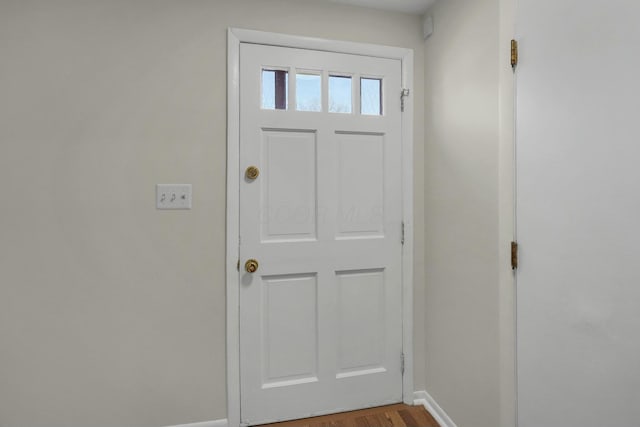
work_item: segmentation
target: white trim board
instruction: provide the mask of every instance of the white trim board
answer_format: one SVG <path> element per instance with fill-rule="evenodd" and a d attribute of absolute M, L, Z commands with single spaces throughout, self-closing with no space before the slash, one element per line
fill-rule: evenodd
<path fill-rule="evenodd" d="M 453 421 L 448 415 L 430 395 L 425 391 L 416 391 L 414 394 L 414 405 L 421 405 L 425 407 L 427 411 L 431 414 L 441 427 L 457 427 Z"/>
<path fill-rule="evenodd" d="M 170 427 L 227 427 L 229 426 L 228 421 L 227 419 L 218 419 L 220 420 L 216 420 L 200 422 L 185 424 L 178 425 L 172 426 L 167 426 Z"/>
<path fill-rule="evenodd" d="M 240 331 L 239 312 L 239 272 L 236 267 L 239 257 L 239 237 L 240 141 L 240 89 L 239 85 L 240 67 L 240 43 L 248 43 L 288 47 L 401 60 L 403 88 L 413 90 L 413 50 L 405 48 L 305 37 L 242 29 L 230 28 L 228 32 L 227 97 L 227 153 L 226 250 L 226 316 L 227 376 L 227 414 L 229 427 L 240 427 L 240 364 L 239 335 Z M 403 248 L 402 285 L 403 329 L 403 351 L 405 358 L 405 369 L 403 375 L 403 402 L 412 405 L 414 400 L 413 379 L 413 255 L 414 240 L 413 231 L 413 120 L 414 108 L 413 95 L 405 99 L 405 109 L 402 115 L 402 144 L 403 220 L 405 228 L 405 240 Z"/>
<path fill-rule="evenodd" d="M 414 55 L 411 49 L 364 43 L 299 36 L 237 28 L 229 28 L 229 34 L 234 36 L 238 41 L 238 43 L 246 43 L 305 49 L 359 55 L 391 59 L 405 60 L 408 55 Z"/>

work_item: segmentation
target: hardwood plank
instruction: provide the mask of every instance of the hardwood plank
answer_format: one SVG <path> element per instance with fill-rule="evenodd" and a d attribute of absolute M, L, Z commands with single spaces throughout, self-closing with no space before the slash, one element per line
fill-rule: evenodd
<path fill-rule="evenodd" d="M 440 427 L 429 413 L 421 406 L 411 406 L 403 404 L 394 404 L 394 405 L 372 408 L 298 420 L 284 422 L 266 425 L 260 427 Z"/>
<path fill-rule="evenodd" d="M 386 411 L 390 411 L 402 409 L 407 406 L 403 404 L 393 404 L 388 406 L 369 408 L 361 410 L 344 412 L 316 417 L 307 418 L 299 420 L 288 421 L 266 425 L 261 426 L 264 427 L 269 427 L 273 426 L 282 427 L 301 427 L 305 426 L 312 427 L 318 427 L 315 423 L 326 421 L 336 421 L 353 420 L 358 416 L 364 416 L 377 413 L 383 410 Z M 356 427 L 352 424 L 346 427 Z"/>
<path fill-rule="evenodd" d="M 366 416 L 362 416 L 355 418 L 355 423 L 356 427 L 370 427 L 370 426 L 366 418 Z"/>
<path fill-rule="evenodd" d="M 393 423 L 383 414 L 385 413 L 378 413 L 374 415 L 372 415 L 367 417 L 370 422 L 374 425 L 378 427 L 394 427 Z"/>
<path fill-rule="evenodd" d="M 416 419 L 415 421 L 415 419 L 409 410 L 403 409 L 398 411 L 399 414 L 402 419 L 407 426 L 418 426 L 420 425 Z"/>
<path fill-rule="evenodd" d="M 410 413 L 416 420 L 420 425 L 438 427 L 437 423 L 429 413 L 421 407 L 416 406 L 409 409 Z"/>
<path fill-rule="evenodd" d="M 426 419 L 427 424 L 425 425 L 432 427 L 440 427 L 438 423 L 435 419 L 428 411 L 424 410 L 423 413 L 423 414 Z"/>
<path fill-rule="evenodd" d="M 436 427 L 440 427 L 438 423 L 432 415 L 428 412 L 427 413 L 427 417 L 429 421 L 430 425 L 431 426 Z"/>
<path fill-rule="evenodd" d="M 403 419 L 400 416 L 397 411 L 391 411 L 389 412 L 385 412 L 385 416 L 391 421 L 393 426 L 396 427 L 410 427 L 405 424 Z"/>

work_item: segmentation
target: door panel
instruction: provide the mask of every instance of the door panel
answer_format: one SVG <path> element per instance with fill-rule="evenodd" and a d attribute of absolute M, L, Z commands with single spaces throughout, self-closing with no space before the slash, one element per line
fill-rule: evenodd
<path fill-rule="evenodd" d="M 632 54 L 640 44 L 640 28 L 637 23 L 640 3 L 626 0 L 599 1 L 571 0 L 553 1 L 519 0 L 517 26 L 522 59 L 517 69 L 517 229 L 521 252 L 520 267 L 517 274 L 518 408 L 519 427 L 566 427 L 637 426 L 640 418 L 640 315 L 640 271 L 637 267 L 640 207 L 638 161 L 640 154 L 638 115 L 640 104 L 638 77 L 640 58 Z"/>
<path fill-rule="evenodd" d="M 240 297 L 241 416 L 243 423 L 257 424 L 393 403 L 402 401 L 401 223 L 402 219 L 400 83 L 400 61 L 360 56 L 257 45 L 241 44 L 241 100 L 240 169 L 256 166 L 261 172 L 256 178 L 242 177 L 240 195 L 240 246 L 241 266 L 247 259 L 258 259 L 259 267 L 255 273 L 241 272 Z M 367 100 L 367 115 L 360 114 L 360 80 L 364 75 L 381 88 Z M 330 102 L 328 81 L 334 81 Z M 332 76 L 342 76 L 338 83 Z"/>
<path fill-rule="evenodd" d="M 339 168 L 338 172 L 340 183 L 338 190 L 339 211 L 338 222 L 338 233 L 340 237 L 354 239 L 374 235 L 383 236 L 384 230 L 384 214 L 382 210 L 384 206 L 384 135 L 337 133 Z"/>
<path fill-rule="evenodd" d="M 261 211 L 264 216 L 262 222 L 263 242 L 282 240 L 316 239 L 317 186 L 316 163 L 316 132 L 284 131 L 268 130 L 263 132 L 263 141 L 264 177 L 261 181 L 263 200 Z"/>
<path fill-rule="evenodd" d="M 264 301 L 263 337 L 262 358 L 265 365 L 264 370 L 263 387 L 268 388 L 318 381 L 317 374 L 318 356 L 317 277 L 314 273 L 309 275 L 295 275 L 263 277 Z"/>
<path fill-rule="evenodd" d="M 384 348 L 386 347 L 384 297 L 384 269 L 379 269 L 337 272 L 338 294 L 338 369 L 337 378 L 345 378 L 350 376 L 365 375 L 375 372 L 384 372 Z M 354 307 L 365 307 L 365 310 L 355 310 Z"/>

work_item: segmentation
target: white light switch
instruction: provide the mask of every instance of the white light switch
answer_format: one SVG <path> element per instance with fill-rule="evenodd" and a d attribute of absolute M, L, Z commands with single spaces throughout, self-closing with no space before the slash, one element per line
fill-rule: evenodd
<path fill-rule="evenodd" d="M 156 205 L 157 209 L 192 209 L 192 184 L 156 184 Z"/>

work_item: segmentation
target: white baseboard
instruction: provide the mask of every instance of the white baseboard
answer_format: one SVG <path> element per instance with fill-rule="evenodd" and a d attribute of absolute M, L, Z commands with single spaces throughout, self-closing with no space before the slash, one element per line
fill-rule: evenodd
<path fill-rule="evenodd" d="M 414 394 L 414 405 L 423 405 L 427 410 L 442 427 L 457 427 L 453 421 L 448 415 L 429 394 L 425 391 L 415 391 Z"/>
<path fill-rule="evenodd" d="M 167 426 L 170 427 L 228 427 L 228 420 L 226 419 L 220 419 L 218 420 L 208 421 L 186 424 L 171 426 Z"/>

